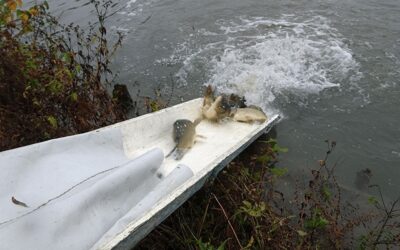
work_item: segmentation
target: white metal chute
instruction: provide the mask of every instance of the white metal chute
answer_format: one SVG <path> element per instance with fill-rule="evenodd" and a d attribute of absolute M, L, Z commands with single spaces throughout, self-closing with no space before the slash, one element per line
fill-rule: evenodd
<path fill-rule="evenodd" d="M 11 196 L 19 197 L 22 195 L 15 194 L 10 186 L 9 195 L 1 196 L 2 200 L 10 203 L 14 212 L 9 211 L 7 219 L 2 216 L 2 220 L 9 221 L 0 225 L 0 240 L 6 249 L 88 249 L 107 233 L 110 228 L 115 227 L 115 223 L 125 216 L 135 205 L 140 204 L 148 209 L 155 205 L 142 200 L 160 184 L 166 178 L 159 178 L 156 174 L 157 169 L 161 166 L 164 157 L 161 149 L 153 149 L 138 158 L 121 163 L 114 162 L 113 167 L 97 173 L 93 171 L 89 176 L 81 174 L 81 181 L 69 188 L 70 181 L 64 181 L 62 176 L 52 176 L 51 166 L 49 166 L 48 177 L 57 179 L 58 187 L 63 186 L 65 190 L 58 195 L 47 200 L 38 200 L 33 193 L 23 200 L 30 207 L 22 209 L 16 206 L 9 201 Z M 25 189 L 31 190 L 29 182 L 29 176 L 26 176 Z M 48 186 L 44 189 L 50 189 L 53 187 L 45 185 L 47 180 L 43 179 L 43 186 Z M 123 230 L 125 225 L 121 222 L 119 230 Z M 79 166 L 83 169 L 87 166 Z"/>
<path fill-rule="evenodd" d="M 191 177 L 193 176 L 193 173 L 189 167 L 184 165 L 178 165 L 173 171 L 155 186 L 133 207 L 120 219 L 115 223 L 113 227 L 108 230 L 96 244 L 92 249 L 96 249 L 111 240 L 131 223 L 139 218 L 149 211 L 163 198 L 170 194 L 178 187 Z"/>
<path fill-rule="evenodd" d="M 174 146 L 172 135 L 172 125 L 178 119 L 188 119 L 193 121 L 201 115 L 200 110 L 202 99 L 196 99 L 163 110 L 119 123 L 101 129 L 78 135 L 48 141 L 0 153 L 0 241 L 5 249 L 95 249 L 129 248 L 133 246 L 202 186 L 207 179 L 219 171 L 261 134 L 266 132 L 280 119 L 278 114 L 261 124 L 250 124 L 235 122 L 230 120 L 220 123 L 202 121 L 196 128 L 196 132 L 203 136 L 184 156 L 180 161 L 164 157 Z M 26 204 L 30 207 L 20 206 L 11 202 L 11 196 Z"/>

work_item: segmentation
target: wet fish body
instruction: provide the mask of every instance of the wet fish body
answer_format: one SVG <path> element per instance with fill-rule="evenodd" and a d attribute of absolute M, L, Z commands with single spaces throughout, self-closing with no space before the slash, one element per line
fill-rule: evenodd
<path fill-rule="evenodd" d="M 254 108 L 239 108 L 232 112 L 232 117 L 234 121 L 251 123 L 254 122 L 264 122 L 268 119 L 265 113 L 264 112 Z"/>
<path fill-rule="evenodd" d="M 189 120 L 185 119 L 179 119 L 174 122 L 173 127 L 173 139 L 176 144 L 175 148 L 167 155 L 167 157 L 173 152 L 175 151 L 175 160 L 180 160 L 186 152 L 188 150 L 194 145 L 196 137 L 196 126 L 200 123 L 201 119 L 197 119 L 193 122 Z"/>
<path fill-rule="evenodd" d="M 231 109 L 226 99 L 223 98 L 223 96 L 218 96 L 209 108 L 207 109 L 203 107 L 203 117 L 208 120 L 212 121 L 217 122 L 229 116 L 231 111 Z"/>
<path fill-rule="evenodd" d="M 213 89 L 212 89 L 211 85 L 208 85 L 204 93 L 204 96 L 202 108 L 202 114 L 203 118 L 214 122 L 217 122 L 225 118 L 230 116 L 231 108 L 230 97 L 226 95 L 221 95 L 216 98 L 215 98 Z"/>
<path fill-rule="evenodd" d="M 222 95 L 220 100 L 219 103 L 217 103 L 215 108 L 218 115 L 218 119 L 221 120 L 225 118 L 230 116 L 231 112 L 231 107 L 229 103 L 229 99 Z"/>
<path fill-rule="evenodd" d="M 228 105 L 232 108 L 245 108 L 246 106 L 246 101 L 245 97 L 237 95 L 232 93 L 233 94 L 227 95 L 222 95 L 226 98 Z"/>
<path fill-rule="evenodd" d="M 218 116 L 217 112 L 215 108 L 216 104 L 216 101 L 215 101 L 209 106 L 203 106 L 202 113 L 203 117 L 208 120 L 215 121 L 217 121 L 218 117 Z"/>
<path fill-rule="evenodd" d="M 260 111 L 263 112 L 262 108 L 258 106 L 254 105 L 249 105 L 247 108 L 255 109 Z"/>

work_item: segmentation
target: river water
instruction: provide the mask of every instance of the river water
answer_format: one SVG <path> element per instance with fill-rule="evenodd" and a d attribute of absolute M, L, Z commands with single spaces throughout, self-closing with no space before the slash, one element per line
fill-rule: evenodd
<path fill-rule="evenodd" d="M 345 1 L 295 0 L 290 1 L 242 0 L 122 0 L 112 9 L 108 24 L 111 31 L 119 30 L 125 34 L 123 46 L 116 57 L 113 67 L 120 73 L 118 81 L 127 84 L 132 95 L 136 93 L 139 84 L 143 95 L 153 95 L 153 88 L 160 88 L 167 97 L 173 90 L 172 104 L 201 96 L 204 84 L 210 83 L 222 92 L 234 92 L 245 96 L 248 102 L 262 107 L 270 114 L 279 112 L 284 118 L 277 127 L 277 138 L 280 145 L 288 148 L 289 152 L 283 155 L 280 165 L 287 168 L 293 177 L 302 172 L 317 165 L 317 160 L 323 158 L 326 150 L 325 139 L 336 140 L 337 147 L 330 160 L 337 163 L 336 174 L 340 182 L 351 187 L 358 171 L 369 167 L 373 175 L 369 184 L 379 184 L 388 197 L 395 198 L 400 195 L 400 6 L 399 0 L 349 0 Z M 66 22 L 86 23 L 95 16 L 87 0 L 76 1 L 54 0 L 49 2 L 52 9 Z"/>

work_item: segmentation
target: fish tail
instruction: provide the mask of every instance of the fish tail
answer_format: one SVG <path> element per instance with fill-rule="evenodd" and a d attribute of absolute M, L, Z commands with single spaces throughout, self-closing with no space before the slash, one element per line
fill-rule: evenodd
<path fill-rule="evenodd" d="M 206 89 L 204 95 L 206 97 L 214 98 L 214 92 L 210 84 L 206 87 Z"/>
<path fill-rule="evenodd" d="M 176 146 L 164 157 L 167 158 L 177 149 L 177 146 Z"/>
<path fill-rule="evenodd" d="M 183 157 L 185 152 L 184 151 L 184 150 L 177 149 L 176 152 L 174 159 L 177 160 L 181 160 Z"/>

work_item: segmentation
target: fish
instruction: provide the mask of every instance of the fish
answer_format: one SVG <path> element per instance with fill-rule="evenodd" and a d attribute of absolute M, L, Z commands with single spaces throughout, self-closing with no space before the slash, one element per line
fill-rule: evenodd
<path fill-rule="evenodd" d="M 203 118 L 198 118 L 193 122 L 189 120 L 185 119 L 180 119 L 175 121 L 173 125 L 173 139 L 176 145 L 172 150 L 166 157 L 169 157 L 175 151 L 175 155 L 174 159 L 177 160 L 181 160 L 185 153 L 191 148 L 192 148 L 195 142 L 196 136 L 196 126 L 201 122 Z"/>
<path fill-rule="evenodd" d="M 214 98 L 214 93 L 210 84 L 206 88 L 204 95 L 202 110 L 205 111 L 207 111 L 211 106 L 214 101 L 215 97 Z"/>
<path fill-rule="evenodd" d="M 214 122 L 218 122 L 223 119 L 230 116 L 231 110 L 231 108 L 228 103 L 226 99 L 222 96 L 218 96 L 214 101 L 209 107 L 205 106 L 203 106 L 202 111 L 203 118 Z"/>
<path fill-rule="evenodd" d="M 245 97 L 237 95 L 232 93 L 233 94 L 227 95 L 223 95 L 226 96 L 228 104 L 231 108 L 245 108 L 246 106 L 246 101 Z"/>
<path fill-rule="evenodd" d="M 249 108 L 238 108 L 233 111 L 232 112 L 231 116 L 234 121 L 250 123 L 257 122 L 265 122 L 268 118 L 264 112 L 254 108 L 251 108 L 247 107 Z"/>
<path fill-rule="evenodd" d="M 263 112 L 262 108 L 258 106 L 254 105 L 250 105 L 246 107 L 249 108 L 261 111 L 262 112 Z"/>
<path fill-rule="evenodd" d="M 211 85 L 208 85 L 204 93 L 203 104 L 201 109 L 203 118 L 214 122 L 218 122 L 223 119 L 230 116 L 231 110 L 231 106 L 229 97 L 225 95 L 221 95 L 216 98 L 215 98 L 213 89 L 212 89 Z"/>
<path fill-rule="evenodd" d="M 218 96 L 212 106 L 213 106 L 217 114 L 217 121 L 219 121 L 230 116 L 231 112 L 231 107 L 229 103 L 229 101 L 225 96 L 221 95 L 222 96 Z"/>

